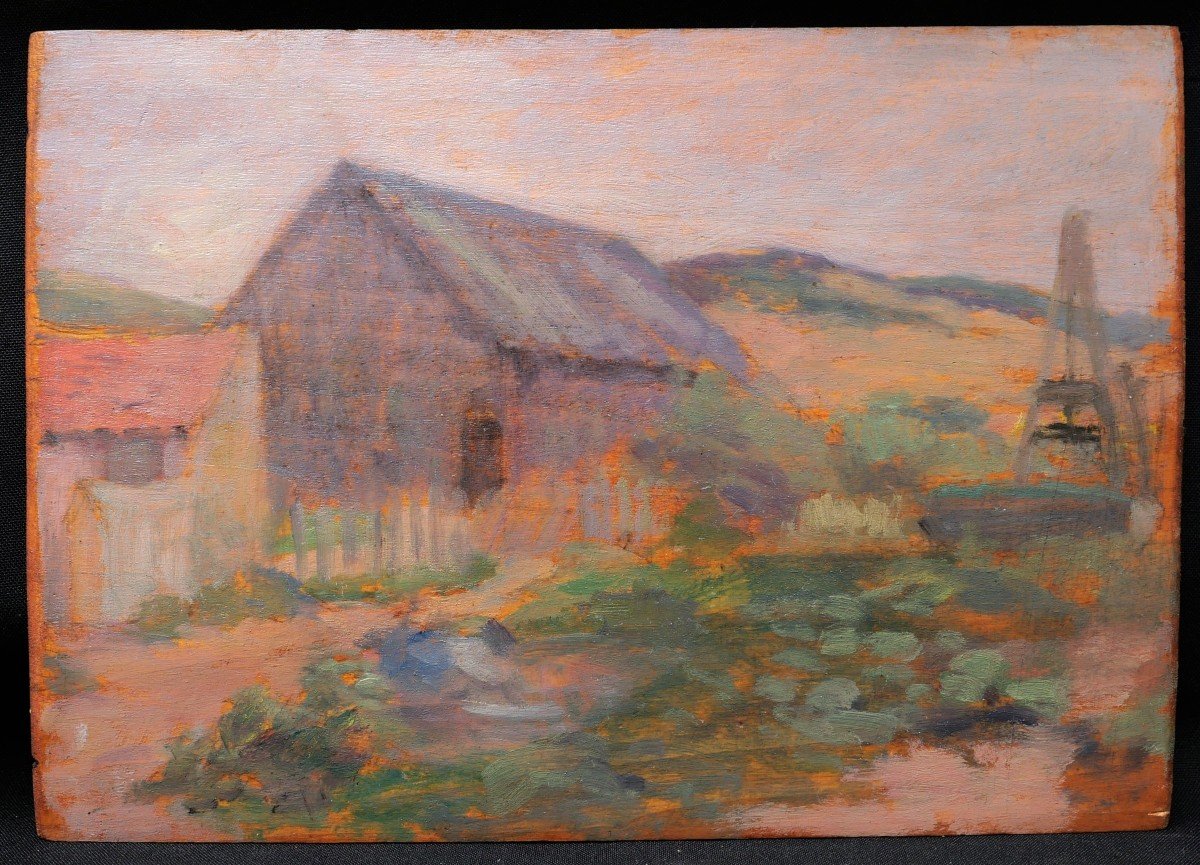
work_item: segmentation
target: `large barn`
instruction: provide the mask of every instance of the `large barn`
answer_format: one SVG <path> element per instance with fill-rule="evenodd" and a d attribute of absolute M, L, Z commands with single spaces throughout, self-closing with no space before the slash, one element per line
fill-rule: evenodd
<path fill-rule="evenodd" d="M 380 508 L 397 489 L 425 489 L 477 508 L 502 489 L 574 475 L 653 423 L 695 371 L 711 363 L 742 375 L 746 360 L 727 333 L 707 320 L 693 302 L 670 288 L 660 270 L 620 237 L 391 173 L 342 162 L 283 227 L 222 314 L 223 321 L 245 323 L 259 333 L 262 352 L 269 468 L 274 476 L 276 506 Z"/>

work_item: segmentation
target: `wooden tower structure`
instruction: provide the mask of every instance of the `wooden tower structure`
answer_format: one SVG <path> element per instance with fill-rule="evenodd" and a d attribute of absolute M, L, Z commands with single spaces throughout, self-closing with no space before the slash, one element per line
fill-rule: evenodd
<path fill-rule="evenodd" d="M 1024 483 L 1028 479 L 1033 448 L 1042 443 L 1061 442 L 1077 452 L 1081 458 L 1101 457 L 1109 485 L 1122 490 L 1127 480 L 1130 445 L 1137 450 L 1140 483 L 1144 491 L 1149 490 L 1149 450 L 1137 386 L 1131 369 L 1123 363 L 1118 379 L 1112 375 L 1104 317 L 1097 296 L 1095 272 L 1087 212 L 1072 208 L 1065 213 L 1062 222 L 1056 275 L 1048 307 L 1046 344 L 1040 376 L 1032 395 L 1014 465 L 1017 483 Z M 1114 406 L 1124 404 L 1128 416 L 1123 429 Z"/>

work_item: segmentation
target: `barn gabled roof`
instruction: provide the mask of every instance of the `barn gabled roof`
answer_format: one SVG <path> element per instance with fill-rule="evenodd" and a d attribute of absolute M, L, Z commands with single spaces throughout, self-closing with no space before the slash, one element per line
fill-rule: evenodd
<path fill-rule="evenodd" d="M 398 173 L 373 170 L 342 161 L 291 224 L 319 224 L 319 215 L 306 212 L 348 201 L 361 201 L 386 219 L 401 242 L 389 245 L 389 255 L 404 256 L 406 273 L 437 273 L 439 283 L 504 347 L 551 352 L 566 356 L 658 366 L 676 364 L 694 368 L 706 360 L 741 375 L 746 361 L 730 335 L 705 317 L 694 302 L 671 288 L 661 270 L 621 237 L 531 211 L 487 200 Z M 257 269 L 226 309 L 226 320 L 251 320 L 255 314 Z M 322 255 L 307 241 L 284 233 L 264 258 L 280 259 L 290 241 L 305 247 L 305 256 Z"/>

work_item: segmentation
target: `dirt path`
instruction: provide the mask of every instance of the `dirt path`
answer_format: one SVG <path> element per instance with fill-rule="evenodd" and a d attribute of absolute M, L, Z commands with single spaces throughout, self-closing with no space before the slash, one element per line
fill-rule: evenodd
<path fill-rule="evenodd" d="M 139 840 L 201 839 L 218 837 L 213 830 L 149 804 L 129 802 L 127 798 L 132 785 L 148 776 L 166 760 L 165 743 L 177 735 L 210 726 L 219 716 L 229 695 L 254 684 L 262 684 L 278 694 L 296 693 L 299 674 L 315 653 L 348 648 L 365 631 L 388 624 L 393 615 L 384 609 L 361 605 L 350 608 L 325 606 L 311 614 L 284 621 L 247 620 L 235 629 L 201 628 L 186 639 L 148 645 L 134 637 L 115 633 L 97 634 L 62 648 L 103 684 L 98 690 L 55 700 L 46 708 L 39 725 L 47 753 L 41 776 L 47 800 L 63 815 L 68 838 Z"/>
<path fill-rule="evenodd" d="M 1118 710 L 1138 689 L 1154 686 L 1155 681 L 1170 673 L 1167 666 L 1173 653 L 1174 627 L 1161 623 L 1154 631 L 1132 626 L 1112 626 L 1089 628 L 1073 642 L 1070 656 L 1071 668 L 1071 709 L 1068 719 L 1088 719 Z"/>
<path fill-rule="evenodd" d="M 409 614 L 408 619 L 418 627 L 433 627 L 472 616 L 501 617 L 535 594 L 535 587 L 554 579 L 554 562 L 544 558 L 526 558 L 504 563 L 493 577 L 466 591 L 422 598 Z"/>
<path fill-rule="evenodd" d="M 846 780 L 872 785 L 877 794 L 864 802 L 835 798 L 807 807 L 767 805 L 750 809 L 734 817 L 733 824 L 740 833 L 832 836 L 1013 832 L 1049 832 L 1063 829 L 1069 822 L 1072 804 L 1058 782 L 1070 764 L 1075 747 L 1059 730 L 1034 730 L 1026 740 L 1018 742 L 980 742 L 972 745 L 970 763 L 959 753 L 942 747 L 915 746 L 907 754 L 885 757 L 864 771 L 851 773 Z"/>

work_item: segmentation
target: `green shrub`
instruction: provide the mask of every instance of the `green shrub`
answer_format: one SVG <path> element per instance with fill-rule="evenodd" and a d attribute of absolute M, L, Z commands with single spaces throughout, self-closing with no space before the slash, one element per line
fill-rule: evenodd
<path fill-rule="evenodd" d="M 301 591 L 308 596 L 321 601 L 368 601 L 390 604 L 412 596 L 423 589 L 442 591 L 471 588 L 494 576 L 497 568 L 496 559 L 477 553 L 463 565 L 456 567 L 438 567 L 422 564 L 403 571 L 380 574 L 338 575 L 327 580 L 314 577 L 303 584 Z"/>
<path fill-rule="evenodd" d="M 861 411 L 844 411 L 833 420 L 843 431 L 843 444 L 830 450 L 842 487 L 852 495 L 915 491 L 930 475 L 980 478 L 1006 467 L 1009 457 L 1004 440 L 985 428 L 986 413 L 963 400 L 935 397 L 920 398 L 902 392 L 872 394 Z"/>
<path fill-rule="evenodd" d="M 144 800 L 165 796 L 176 797 L 190 813 L 209 813 L 234 805 L 234 811 L 246 816 L 278 814 L 288 821 L 304 823 L 327 814 L 335 796 L 352 784 L 371 757 L 383 755 L 406 741 L 407 729 L 385 703 L 392 693 L 390 682 L 363 663 L 327 660 L 308 667 L 302 678 L 303 698 L 295 704 L 278 701 L 260 686 L 238 692 L 211 731 L 195 737 L 184 736 L 168 745 L 170 757 L 157 778 L 139 785 L 134 792 Z"/>
<path fill-rule="evenodd" d="M 130 623 L 134 630 L 146 639 L 174 639 L 180 635 L 179 631 L 189 623 L 189 601 L 173 595 L 155 595 L 143 600 Z"/>
<path fill-rule="evenodd" d="M 230 580 L 214 585 L 202 587 L 197 593 L 190 610 L 192 621 L 197 624 L 233 626 L 248 618 L 271 619 L 290 618 L 297 613 L 302 602 L 299 583 L 289 575 L 277 571 L 255 568 Z"/>
<path fill-rule="evenodd" d="M 66 656 L 59 654 L 50 654 L 43 659 L 43 666 L 46 677 L 46 684 L 51 693 L 57 696 L 66 697 L 95 690 L 99 685 L 98 681 L 83 670 L 70 663 Z"/>
<path fill-rule="evenodd" d="M 289 618 L 297 614 L 304 599 L 300 593 L 299 583 L 287 574 L 269 569 L 253 567 L 222 582 L 201 587 L 192 600 L 170 595 L 155 595 L 144 599 L 128 624 L 134 632 L 149 640 L 176 639 L 184 627 L 199 625 L 216 625 L 232 627 L 248 619 L 278 619 Z"/>

